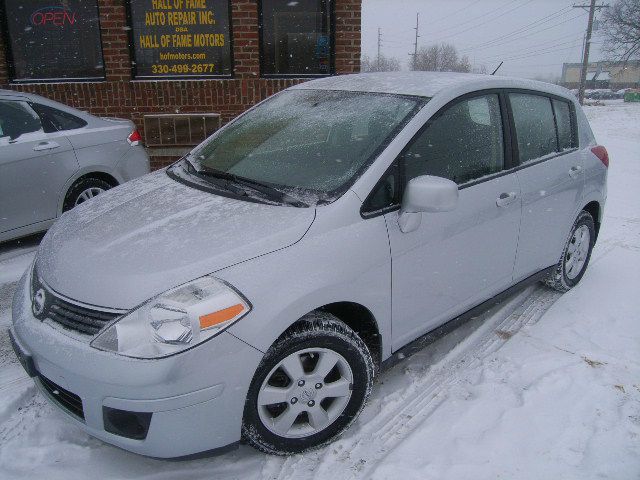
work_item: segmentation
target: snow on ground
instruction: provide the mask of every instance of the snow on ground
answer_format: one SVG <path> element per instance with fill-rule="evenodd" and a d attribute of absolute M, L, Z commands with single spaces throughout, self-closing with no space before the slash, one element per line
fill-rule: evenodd
<path fill-rule="evenodd" d="M 586 109 L 597 138 L 610 151 L 609 194 L 605 218 L 589 270 L 578 287 L 562 296 L 541 286 L 531 287 L 396 365 L 380 377 L 369 404 L 356 424 L 336 442 L 319 451 L 288 458 L 267 457 L 246 447 L 222 456 L 192 461 L 173 462 L 149 459 L 114 448 L 86 435 L 48 404 L 25 376 L 10 350 L 6 332 L 10 319 L 10 298 L 18 278 L 31 262 L 38 239 L 0 247 L 0 478 L 86 479 L 91 477 L 164 479 L 177 478 L 256 478 L 411 479 L 638 479 L 640 473 L 640 219 L 640 104 L 613 103 Z"/>

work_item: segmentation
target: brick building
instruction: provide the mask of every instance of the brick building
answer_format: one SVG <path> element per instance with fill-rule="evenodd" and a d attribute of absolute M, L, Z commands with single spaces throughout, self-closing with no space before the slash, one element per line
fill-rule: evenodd
<path fill-rule="evenodd" d="M 0 24 L 0 87 L 36 93 L 99 116 L 130 118 L 138 125 L 152 157 L 152 167 L 157 168 L 168 163 L 214 130 L 257 102 L 282 89 L 311 77 L 358 72 L 360 67 L 361 0 L 106 0 L 0 0 L 2 20 Z M 193 58 L 203 58 L 205 62 L 193 62 Z"/>

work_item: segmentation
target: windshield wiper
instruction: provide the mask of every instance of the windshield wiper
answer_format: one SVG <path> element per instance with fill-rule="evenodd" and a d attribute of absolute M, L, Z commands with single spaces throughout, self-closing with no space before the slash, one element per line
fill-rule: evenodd
<path fill-rule="evenodd" d="M 207 167 L 200 166 L 198 169 L 191 161 L 187 159 L 188 164 L 195 170 L 196 174 L 222 179 L 237 185 L 241 185 L 263 194 L 268 198 L 278 202 L 290 204 L 297 207 L 308 207 L 309 205 L 283 191 L 271 186 L 258 181 L 246 178 L 230 173 Z"/>

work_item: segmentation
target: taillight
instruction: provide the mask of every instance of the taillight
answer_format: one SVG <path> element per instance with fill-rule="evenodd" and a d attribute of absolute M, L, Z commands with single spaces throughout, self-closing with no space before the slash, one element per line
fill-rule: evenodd
<path fill-rule="evenodd" d="M 592 153 L 597 156 L 600 161 L 608 168 L 609 164 L 609 158 L 608 153 L 605 147 L 599 145 L 592 148 L 591 149 Z"/>
<path fill-rule="evenodd" d="M 127 138 L 127 140 L 131 146 L 135 146 L 139 145 L 142 140 L 142 138 L 138 130 L 134 130 Z"/>

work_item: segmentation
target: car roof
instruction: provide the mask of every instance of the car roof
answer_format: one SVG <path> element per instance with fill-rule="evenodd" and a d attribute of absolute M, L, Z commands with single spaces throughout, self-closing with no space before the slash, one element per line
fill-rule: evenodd
<path fill-rule="evenodd" d="M 25 99 L 28 101 L 39 103 L 61 110 L 76 116 L 86 119 L 91 118 L 95 118 L 89 113 L 64 104 L 33 93 L 24 92 L 5 89 L 0 89 L 0 98 Z"/>
<path fill-rule="evenodd" d="M 539 91 L 557 95 L 568 98 L 572 98 L 570 91 L 562 87 L 549 83 L 519 78 L 481 74 L 445 72 L 401 71 L 397 72 L 380 72 L 332 76 L 301 83 L 290 88 L 295 89 L 314 89 L 382 93 L 408 95 L 432 98 L 442 93 L 455 90 L 457 94 L 479 90 L 495 88 L 515 88 Z"/>
<path fill-rule="evenodd" d="M 12 90 L 4 89 L 0 89 L 0 96 L 9 96 L 14 97 L 29 98 L 29 94 L 22 92 Z"/>

